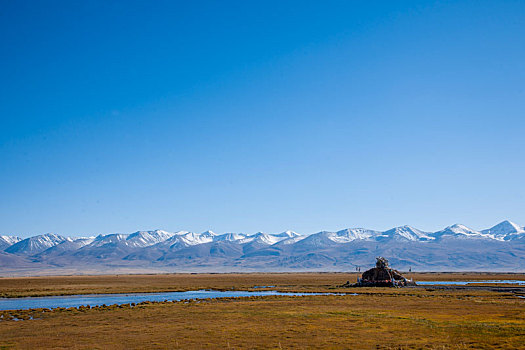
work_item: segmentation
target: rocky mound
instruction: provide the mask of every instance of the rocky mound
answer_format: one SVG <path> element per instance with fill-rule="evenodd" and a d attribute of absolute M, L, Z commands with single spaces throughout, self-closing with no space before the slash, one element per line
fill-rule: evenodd
<path fill-rule="evenodd" d="M 415 282 L 406 278 L 398 271 L 389 267 L 388 260 L 382 257 L 378 257 L 376 263 L 376 267 L 368 270 L 363 273 L 361 278 L 358 278 L 357 286 L 386 286 L 390 287 L 407 286 L 413 286 L 417 284 Z"/>

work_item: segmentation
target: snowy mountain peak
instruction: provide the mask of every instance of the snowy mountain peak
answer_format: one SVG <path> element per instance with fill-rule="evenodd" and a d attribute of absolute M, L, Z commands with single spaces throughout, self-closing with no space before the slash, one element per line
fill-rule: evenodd
<path fill-rule="evenodd" d="M 189 231 L 181 230 L 182 231 L 178 231 L 174 232 L 174 235 L 182 236 L 188 233 L 189 233 Z"/>
<path fill-rule="evenodd" d="M 164 241 L 175 235 L 174 234 L 166 231 L 160 230 L 155 230 L 153 231 L 138 231 L 134 233 L 129 235 L 126 239 L 127 245 L 133 247 L 145 247 L 153 245 Z"/>
<path fill-rule="evenodd" d="M 479 231 L 474 230 L 464 225 L 460 224 L 456 224 L 451 226 L 450 226 L 441 231 L 436 232 L 431 234 L 433 238 L 441 238 L 445 237 L 462 239 L 467 238 L 475 238 L 490 239 L 494 238 L 489 235 L 485 234 Z"/>
<path fill-rule="evenodd" d="M 395 239 L 407 240 L 412 241 L 427 241 L 435 239 L 435 238 L 429 235 L 429 233 L 422 231 L 407 225 L 404 226 L 396 227 L 390 230 L 383 232 L 382 236 Z"/>
<path fill-rule="evenodd" d="M 295 234 L 288 237 L 284 237 L 283 233 L 276 235 L 283 240 L 278 241 L 280 242 L 275 243 L 280 246 L 283 246 L 293 244 L 308 237 L 310 236 L 308 236 L 302 235 L 292 231 L 285 231 L 288 232 L 292 232 L 289 234 Z"/>
<path fill-rule="evenodd" d="M 106 244 L 113 244 L 121 241 L 125 241 L 128 236 L 129 238 L 129 235 L 119 234 L 107 234 L 105 235 L 101 234 L 97 236 L 96 236 L 92 243 L 88 246 L 98 247 L 102 246 Z"/>
<path fill-rule="evenodd" d="M 0 242 L 4 242 L 10 245 L 14 244 L 22 240 L 21 238 L 17 236 L 1 235 L 0 236 Z"/>
<path fill-rule="evenodd" d="M 477 235 L 481 232 L 468 228 L 467 226 L 460 224 L 455 224 L 453 225 L 448 227 L 444 230 L 456 234 L 475 235 Z"/>
<path fill-rule="evenodd" d="M 510 221 L 506 220 L 494 226 L 489 229 L 483 230 L 482 233 L 489 235 L 499 240 L 510 240 L 515 238 L 521 235 L 521 234 L 525 234 L 525 229 Z"/>
<path fill-rule="evenodd" d="M 1 251 L 17 243 L 22 240 L 22 239 L 16 236 L 0 235 L 0 251 Z"/>
<path fill-rule="evenodd" d="M 274 244 L 282 240 L 280 237 L 275 237 L 277 236 L 267 234 L 265 233 L 260 232 L 253 236 L 255 236 L 255 241 L 265 244 L 273 245 Z"/>
<path fill-rule="evenodd" d="M 291 230 L 276 234 L 269 234 L 262 232 L 258 232 L 252 235 L 246 237 L 241 241 L 242 243 L 255 242 L 272 245 L 282 241 L 289 240 L 289 242 L 293 242 L 289 239 L 296 239 L 293 241 L 298 241 L 303 236 Z"/>
<path fill-rule="evenodd" d="M 278 238 L 262 232 L 257 232 L 257 233 L 250 235 L 246 236 L 238 241 L 240 244 L 255 242 L 255 243 L 270 244 L 274 244 L 281 240 L 281 239 Z"/>
<path fill-rule="evenodd" d="M 6 252 L 16 254 L 20 254 L 33 255 L 41 252 L 51 247 L 59 244 L 67 240 L 66 238 L 52 233 L 47 233 L 49 234 L 40 235 L 28 238 L 20 241 L 12 245 L 5 250 Z"/>
<path fill-rule="evenodd" d="M 516 233 L 521 232 L 524 230 L 520 226 L 510 221 L 506 220 L 489 229 L 489 231 L 495 234 L 496 232 L 501 233 Z"/>
<path fill-rule="evenodd" d="M 380 232 L 376 231 L 363 228 L 350 228 L 342 230 L 336 232 L 336 237 L 332 237 L 332 240 L 339 242 L 349 242 L 355 240 L 367 240 L 373 237 L 378 235 Z"/>
<path fill-rule="evenodd" d="M 226 233 L 224 234 L 223 234 L 215 236 L 215 240 L 218 241 L 229 241 L 233 242 L 235 241 L 239 241 L 247 237 L 245 236 L 247 235 L 240 233 Z"/>
<path fill-rule="evenodd" d="M 282 232 L 278 234 L 274 234 L 273 236 L 277 237 L 286 238 L 284 239 L 291 238 L 300 236 L 302 235 L 294 231 L 288 230 L 283 232 Z"/>
<path fill-rule="evenodd" d="M 218 235 L 214 232 L 210 230 L 208 230 L 206 231 L 202 233 L 201 232 L 201 236 L 208 237 L 214 237 Z"/>
<path fill-rule="evenodd" d="M 212 242 L 214 236 L 207 235 L 190 232 L 188 232 L 188 233 L 182 236 L 181 237 L 187 245 L 194 245 Z"/>

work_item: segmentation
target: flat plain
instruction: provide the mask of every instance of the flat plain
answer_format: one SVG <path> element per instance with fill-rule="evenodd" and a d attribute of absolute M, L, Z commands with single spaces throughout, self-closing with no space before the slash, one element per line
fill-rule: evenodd
<path fill-rule="evenodd" d="M 347 281 L 354 282 L 358 274 L 328 273 L 286 273 L 278 274 L 262 273 L 258 274 L 179 274 L 0 278 L 0 296 L 13 297 L 99 293 L 181 291 L 200 289 L 234 290 L 256 290 L 255 286 L 276 286 L 269 289 L 288 291 L 354 293 L 359 295 L 301 296 L 273 296 L 173 302 L 145 303 L 132 307 L 128 305 L 45 310 L 0 311 L 0 348 L 31 349 L 36 348 L 119 349 L 141 348 L 178 349 L 224 348 L 237 349 L 311 349 L 320 348 L 343 349 L 513 349 L 525 348 L 525 301 L 523 288 L 510 285 L 463 287 L 367 288 L 339 288 Z M 415 273 L 408 276 L 418 280 L 525 280 L 524 274 L 444 273 Z M 14 318 L 22 321 L 6 320 Z"/>

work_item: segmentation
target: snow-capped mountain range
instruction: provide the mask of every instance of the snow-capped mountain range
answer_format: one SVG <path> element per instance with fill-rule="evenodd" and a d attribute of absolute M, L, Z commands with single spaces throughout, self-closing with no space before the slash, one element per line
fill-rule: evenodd
<path fill-rule="evenodd" d="M 114 269 L 142 269 L 157 271 L 281 271 L 312 270 L 343 271 L 372 263 L 377 255 L 387 256 L 399 268 L 411 267 L 422 270 L 480 270 L 525 271 L 525 228 L 509 221 L 504 221 L 488 229 L 478 231 L 459 224 L 453 225 L 436 232 L 425 232 L 409 226 L 396 227 L 385 231 L 380 231 L 361 228 L 351 228 L 334 232 L 324 231 L 304 236 L 291 230 L 276 234 L 259 232 L 254 234 L 234 233 L 217 234 L 211 231 L 200 233 L 186 231 L 170 232 L 161 230 L 141 231 L 129 234 L 109 234 L 90 237 L 66 237 L 50 233 L 24 239 L 14 236 L 0 236 L 0 273 L 15 273 L 19 270 L 44 269 L 49 270 L 66 268 L 81 271 L 89 267 L 90 271 L 110 271 Z"/>

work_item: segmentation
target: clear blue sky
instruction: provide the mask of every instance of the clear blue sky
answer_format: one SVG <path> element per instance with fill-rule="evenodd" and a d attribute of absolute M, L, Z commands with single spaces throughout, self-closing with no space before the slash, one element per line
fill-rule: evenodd
<path fill-rule="evenodd" d="M 289 228 L 303 233 L 358 227 L 381 229 L 407 224 L 431 231 L 459 222 L 480 230 L 507 218 L 525 225 L 525 3 L 521 1 L 177 1 L 6 1 L 0 3 L 0 234 L 30 235 L 53 232 L 70 236 L 151 229 L 233 232 L 278 232 Z"/>

